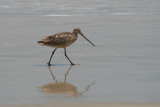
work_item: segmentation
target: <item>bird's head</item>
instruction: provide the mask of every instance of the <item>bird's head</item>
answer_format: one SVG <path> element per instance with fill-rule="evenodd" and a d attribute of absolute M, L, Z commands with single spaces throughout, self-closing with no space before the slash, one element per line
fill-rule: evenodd
<path fill-rule="evenodd" d="M 83 35 L 80 29 L 81 28 L 75 28 L 73 31 L 74 34 L 78 35 L 79 34 L 84 38 L 90 43 L 94 46 L 95 46 L 92 42 Z"/>
<path fill-rule="evenodd" d="M 72 31 L 76 34 L 82 34 L 80 28 L 76 28 Z"/>

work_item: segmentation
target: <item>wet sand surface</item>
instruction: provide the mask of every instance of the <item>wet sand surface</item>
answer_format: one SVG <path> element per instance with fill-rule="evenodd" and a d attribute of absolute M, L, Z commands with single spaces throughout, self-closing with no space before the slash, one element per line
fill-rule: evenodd
<path fill-rule="evenodd" d="M 73 103 L 69 102 L 62 102 L 64 103 L 60 103 L 46 104 L 38 104 L 22 105 L 6 105 L 0 106 L 1 107 L 52 107 L 50 106 L 55 107 L 83 107 L 81 106 L 86 107 L 109 107 L 107 106 L 112 107 L 159 107 L 160 105 L 159 103 L 108 103 L 92 102 L 71 102 Z"/>
<path fill-rule="evenodd" d="M 22 105 L 29 104 L 43 104 L 41 105 L 32 105 L 35 106 L 50 106 L 48 104 L 63 102 L 81 102 L 85 105 L 83 102 L 120 102 L 143 103 L 152 103 L 160 101 L 160 43 L 160 14 L 156 13 L 145 13 L 138 14 L 128 13 L 124 14 L 120 13 L 108 14 L 84 14 L 74 15 L 76 14 L 68 15 L 54 15 L 50 14 L 46 15 L 34 15 L 30 14 L 22 15 L 17 14 L 17 16 L 13 8 L 13 14 L 1 11 L 0 22 L 0 69 L 0 105 L 13 105 L 18 104 Z M 42 46 L 36 43 L 45 37 L 59 32 L 68 31 L 72 32 L 73 29 L 78 27 L 81 28 L 82 33 L 96 45 L 96 47 L 94 47 L 88 43 L 85 39 L 79 36 L 77 41 L 74 44 L 67 48 L 67 53 L 70 58 L 76 65 L 71 67 L 67 59 L 65 58 L 63 49 L 58 49 L 55 53 L 51 62 L 53 64 L 49 69 L 47 64 L 53 48 Z M 22 13 L 27 11 L 23 8 L 22 8 Z M 21 6 L 25 4 L 17 4 Z M 7 9 L 10 7 L 2 7 Z M 57 89 L 53 88 L 55 87 L 60 87 Z M 65 91 L 59 89 L 66 89 Z M 75 103 L 70 103 L 74 105 Z"/>

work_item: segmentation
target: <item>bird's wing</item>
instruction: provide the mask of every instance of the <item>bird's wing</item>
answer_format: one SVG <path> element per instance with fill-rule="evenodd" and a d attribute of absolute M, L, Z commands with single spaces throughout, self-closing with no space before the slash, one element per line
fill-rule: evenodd
<path fill-rule="evenodd" d="M 46 37 L 43 41 L 48 44 L 53 44 L 53 43 L 57 45 L 60 44 L 62 44 L 70 42 L 74 40 L 74 38 L 72 34 L 73 33 L 67 32 L 62 32 L 64 33 L 59 33 Z"/>

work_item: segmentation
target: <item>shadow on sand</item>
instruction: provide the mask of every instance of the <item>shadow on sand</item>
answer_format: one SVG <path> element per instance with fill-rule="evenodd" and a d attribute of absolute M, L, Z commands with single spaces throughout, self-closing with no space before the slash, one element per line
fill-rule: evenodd
<path fill-rule="evenodd" d="M 64 95 L 72 95 L 77 96 L 81 95 L 89 90 L 89 88 L 93 85 L 95 84 L 93 82 L 92 84 L 85 86 L 87 87 L 83 90 L 85 91 L 78 92 L 76 86 L 72 85 L 71 83 L 67 83 L 67 76 L 72 67 L 76 65 L 71 65 L 68 70 L 67 70 L 65 75 L 64 76 L 64 80 L 63 82 L 59 81 L 57 81 L 55 76 L 54 75 L 52 71 L 51 66 L 48 66 L 50 72 L 52 77 L 53 77 L 53 79 L 55 82 L 48 84 L 44 85 L 40 87 L 44 93 L 52 93 Z"/>

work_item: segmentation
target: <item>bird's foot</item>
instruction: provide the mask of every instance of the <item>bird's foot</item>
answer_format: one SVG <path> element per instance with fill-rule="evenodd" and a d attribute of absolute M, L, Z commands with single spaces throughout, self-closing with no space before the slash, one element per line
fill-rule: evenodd
<path fill-rule="evenodd" d="M 50 62 L 46 63 L 49 65 L 47 66 L 51 66 Z"/>
<path fill-rule="evenodd" d="M 71 63 L 71 65 L 75 65 L 77 64 Z"/>

